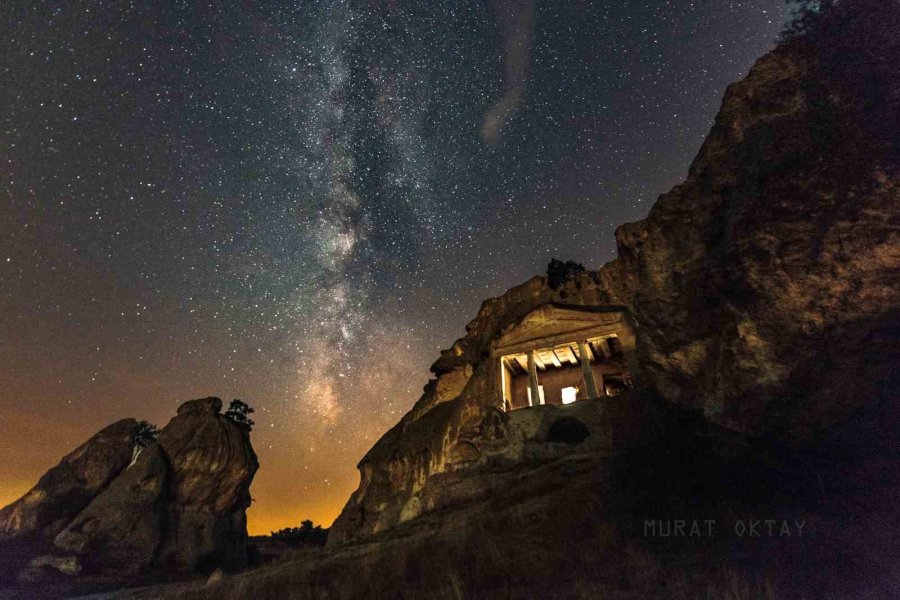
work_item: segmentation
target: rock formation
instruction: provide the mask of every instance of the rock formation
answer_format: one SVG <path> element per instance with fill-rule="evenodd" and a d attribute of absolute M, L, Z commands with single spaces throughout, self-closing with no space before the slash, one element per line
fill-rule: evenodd
<path fill-rule="evenodd" d="M 827 32 L 828 43 L 802 38 L 791 40 L 759 60 L 744 80 L 729 87 L 714 126 L 683 183 L 659 198 L 646 219 L 617 229 L 619 257 L 597 271 L 580 274 L 556 290 L 541 276 L 485 302 L 463 336 L 431 366 L 436 376 L 412 410 L 372 448 L 360 463 L 361 483 L 332 529 L 330 545 L 385 531 L 430 508 L 422 499 L 439 497 L 443 474 L 490 463 L 495 443 L 485 437 L 499 429 L 508 437 L 503 448 L 541 438 L 524 434 L 509 419 L 525 418 L 499 412 L 495 361 L 486 359 L 504 329 L 545 303 L 624 307 L 634 324 L 638 346 L 630 362 L 640 397 L 696 415 L 720 437 L 723 456 L 762 439 L 805 448 L 864 411 L 879 414 L 890 409 L 900 386 L 900 147 L 900 44 L 883 22 L 897 22 L 897 3 L 882 4 L 883 24 L 858 11 Z"/>
<path fill-rule="evenodd" d="M 53 537 L 60 531 L 103 489 L 127 466 L 132 457 L 135 436 L 138 429 L 138 422 L 133 419 L 123 419 L 103 429 L 62 459 L 60 463 L 45 474 L 32 489 L 21 498 L 0 511 L 0 541 L 30 536 Z"/>
<path fill-rule="evenodd" d="M 123 420 L 101 431 L 45 475 L 34 489 L 0 513 L 7 542 L 12 548 L 25 533 L 45 543 L 34 546 L 41 555 L 25 557 L 31 560 L 21 577 L 38 580 L 49 570 L 85 576 L 100 576 L 122 580 L 139 580 L 153 573 L 174 574 L 244 566 L 247 561 L 246 508 L 250 505 L 249 486 L 259 465 L 249 441 L 249 429 L 220 415 L 222 403 L 218 398 L 206 398 L 182 403 L 175 417 L 161 430 L 157 441 L 135 451 L 136 420 Z"/>
<path fill-rule="evenodd" d="M 618 228 L 618 258 L 596 271 L 577 274 L 556 289 L 540 276 L 485 302 L 467 330 L 431 367 L 435 375 L 414 407 L 361 459 L 359 486 L 332 527 L 326 552 L 317 559 L 286 563 L 205 584 L 131 594 L 127 597 L 244 598 L 250 589 L 254 598 L 379 597 L 433 598 L 632 597 L 899 597 L 900 513 L 895 501 L 900 489 L 900 405 L 900 95 L 900 2 L 849 0 L 813 35 L 791 39 L 758 61 L 745 79 L 729 87 L 713 128 L 683 183 L 659 199 L 645 220 Z M 540 306 L 612 307 L 625 313 L 636 342 L 627 360 L 634 388 L 614 397 L 504 412 L 496 354 L 500 340 Z M 678 522 L 715 522 L 715 535 L 671 535 Z M 777 536 L 735 534 L 754 519 L 778 521 Z M 647 523 L 668 523 L 669 535 L 648 534 Z"/>

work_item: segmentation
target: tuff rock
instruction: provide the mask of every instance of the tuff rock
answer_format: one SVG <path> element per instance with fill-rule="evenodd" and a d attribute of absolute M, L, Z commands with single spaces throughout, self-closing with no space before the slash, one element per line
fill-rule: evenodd
<path fill-rule="evenodd" d="M 62 459 L 59 464 L 43 475 L 35 486 L 21 498 L 0 511 L 0 540 L 4 541 L 32 535 L 51 537 L 55 535 L 125 468 L 131 460 L 138 423 L 133 419 L 123 419 L 103 429 Z"/>
<path fill-rule="evenodd" d="M 8 547 L 15 549 L 18 538 L 31 533 L 29 548 L 34 556 L 20 577 L 32 581 L 49 571 L 84 577 L 101 577 L 124 581 L 140 581 L 154 574 L 166 575 L 211 570 L 217 567 L 233 570 L 247 565 L 246 509 L 250 503 L 249 486 L 259 465 L 249 440 L 249 429 L 223 417 L 219 398 L 206 398 L 182 403 L 176 416 L 160 431 L 158 440 L 142 448 L 135 447 L 136 420 L 123 420 L 101 431 L 45 475 L 34 489 L 0 513 L 6 526 Z"/>
<path fill-rule="evenodd" d="M 442 506 L 442 483 L 448 474 L 473 467 L 488 468 L 501 456 L 520 463 L 531 457 L 524 449 L 541 439 L 517 423 L 532 417 L 500 412 L 492 347 L 505 329 L 541 305 L 614 306 L 627 310 L 636 335 L 636 349 L 629 362 L 636 388 L 632 405 L 635 420 L 649 405 L 695 417 L 716 440 L 712 452 L 730 458 L 762 440 L 802 450 L 832 437 L 853 419 L 869 418 L 872 423 L 891 415 L 900 385 L 900 137 L 900 45 L 884 23 L 897 20 L 897 3 L 885 3 L 861 17 L 858 11 L 829 34 L 828 45 L 801 38 L 783 44 L 757 62 L 744 80 L 729 86 L 709 136 L 691 166 L 686 181 L 660 197 L 644 220 L 617 229 L 618 258 L 596 271 L 579 274 L 555 290 L 544 277 L 536 277 L 484 303 L 464 336 L 443 352 L 431 369 L 436 376 L 414 407 L 360 461 L 361 482 L 331 530 L 329 544 L 334 545 L 386 531 L 432 507 Z M 629 436 L 613 432 L 617 451 L 627 451 Z M 878 10 L 883 23 L 872 26 Z"/>

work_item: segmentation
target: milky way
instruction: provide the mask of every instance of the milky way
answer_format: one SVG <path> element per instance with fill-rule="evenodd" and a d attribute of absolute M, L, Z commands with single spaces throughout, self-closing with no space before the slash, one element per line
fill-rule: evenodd
<path fill-rule="evenodd" d="M 615 226 L 644 216 L 655 196 L 680 181 L 711 123 L 724 89 L 773 44 L 786 14 L 781 2 L 536 2 L 524 0 L 413 3 L 325 1 L 208 6 L 191 3 L 6 3 L 0 22 L 0 185 L 0 453 L 11 470 L 0 488 L 0 501 L 11 500 L 76 444 L 111 420 L 133 415 L 164 425 L 180 401 L 207 395 L 244 398 L 257 408 L 253 440 L 263 465 L 252 490 L 251 530 L 262 531 L 310 517 L 328 523 L 356 484 L 355 465 L 372 443 L 411 406 L 428 378 L 428 366 L 474 316 L 481 301 L 542 271 L 553 256 L 596 267 L 613 257 Z"/>

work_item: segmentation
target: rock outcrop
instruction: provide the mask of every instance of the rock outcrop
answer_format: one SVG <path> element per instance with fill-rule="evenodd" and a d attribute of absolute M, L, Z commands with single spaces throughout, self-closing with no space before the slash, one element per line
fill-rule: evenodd
<path fill-rule="evenodd" d="M 897 134 L 897 65 L 892 65 L 893 82 L 868 81 L 863 89 L 828 80 L 834 65 L 800 41 L 775 51 L 758 62 L 745 80 L 730 87 L 712 132 L 692 166 L 687 181 L 659 199 L 644 221 L 624 227 L 618 235 L 622 267 L 635 272 L 637 284 L 627 301 L 640 328 L 639 379 L 671 403 L 699 410 L 708 421 L 750 435 L 772 434 L 793 443 L 806 443 L 868 404 L 888 399 L 896 393 L 897 340 L 900 312 L 900 190 L 895 149 L 864 131 L 875 113 L 890 114 Z M 841 61 L 865 60 L 863 42 L 847 31 L 836 40 Z M 896 42 L 883 38 L 885 52 L 900 52 Z"/>
<path fill-rule="evenodd" d="M 493 463 L 491 432 L 508 429 L 511 416 L 499 412 L 495 361 L 486 359 L 504 329 L 544 303 L 623 307 L 633 322 L 638 344 L 630 363 L 641 401 L 692 414 L 720 440 L 711 450 L 729 457 L 764 439 L 797 448 L 810 448 L 865 412 L 873 421 L 893 410 L 900 383 L 900 44 L 889 26 L 900 13 L 895 1 L 851 10 L 816 37 L 790 40 L 759 60 L 744 80 L 729 87 L 713 128 L 683 183 L 659 198 L 646 219 L 617 229 L 619 257 L 595 272 L 582 273 L 556 290 L 541 276 L 484 303 L 466 333 L 431 366 L 436 376 L 415 406 L 360 462 L 361 484 L 330 531 L 332 545 L 386 531 L 429 508 L 421 499 L 438 497 L 443 474 Z"/>
<path fill-rule="evenodd" d="M 53 537 L 67 525 L 75 516 L 127 466 L 132 457 L 139 422 L 133 419 L 123 419 L 103 429 L 62 459 L 60 463 L 45 474 L 32 489 L 21 498 L 0 511 L 0 542 L 30 536 Z"/>
<path fill-rule="evenodd" d="M 159 433 L 158 440 L 142 448 L 134 447 L 138 423 L 128 419 L 103 430 L 41 479 L 37 487 L 2 513 L 7 523 L 18 523 L 18 532 L 32 531 L 44 541 L 21 576 L 31 580 L 41 580 L 43 572 L 53 571 L 84 577 L 96 576 L 126 581 L 145 579 L 155 573 L 168 575 L 245 567 L 247 560 L 246 508 L 250 505 L 249 486 L 259 465 L 249 440 L 249 428 L 227 419 L 221 413 L 222 402 L 217 397 L 184 402 L 173 419 Z M 7 543 L 15 545 L 15 536 Z"/>

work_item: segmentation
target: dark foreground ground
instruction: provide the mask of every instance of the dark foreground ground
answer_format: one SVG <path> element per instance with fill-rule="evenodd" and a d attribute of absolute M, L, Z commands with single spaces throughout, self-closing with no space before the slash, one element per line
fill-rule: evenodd
<path fill-rule="evenodd" d="M 900 598 L 900 512 L 895 501 L 900 490 L 898 458 L 885 450 L 900 447 L 897 410 L 860 415 L 809 452 L 792 450 L 757 441 L 727 460 L 712 457 L 718 433 L 688 414 L 672 414 L 660 407 L 660 413 L 642 416 L 646 441 L 617 456 L 572 453 L 555 460 L 516 469 L 479 473 L 475 490 L 471 476 L 454 481 L 449 473 L 445 486 L 467 486 L 468 501 L 449 510 L 425 515 L 373 540 L 336 548 L 290 550 L 278 562 L 241 573 L 100 595 L 96 598 L 260 599 L 441 598 Z"/>

